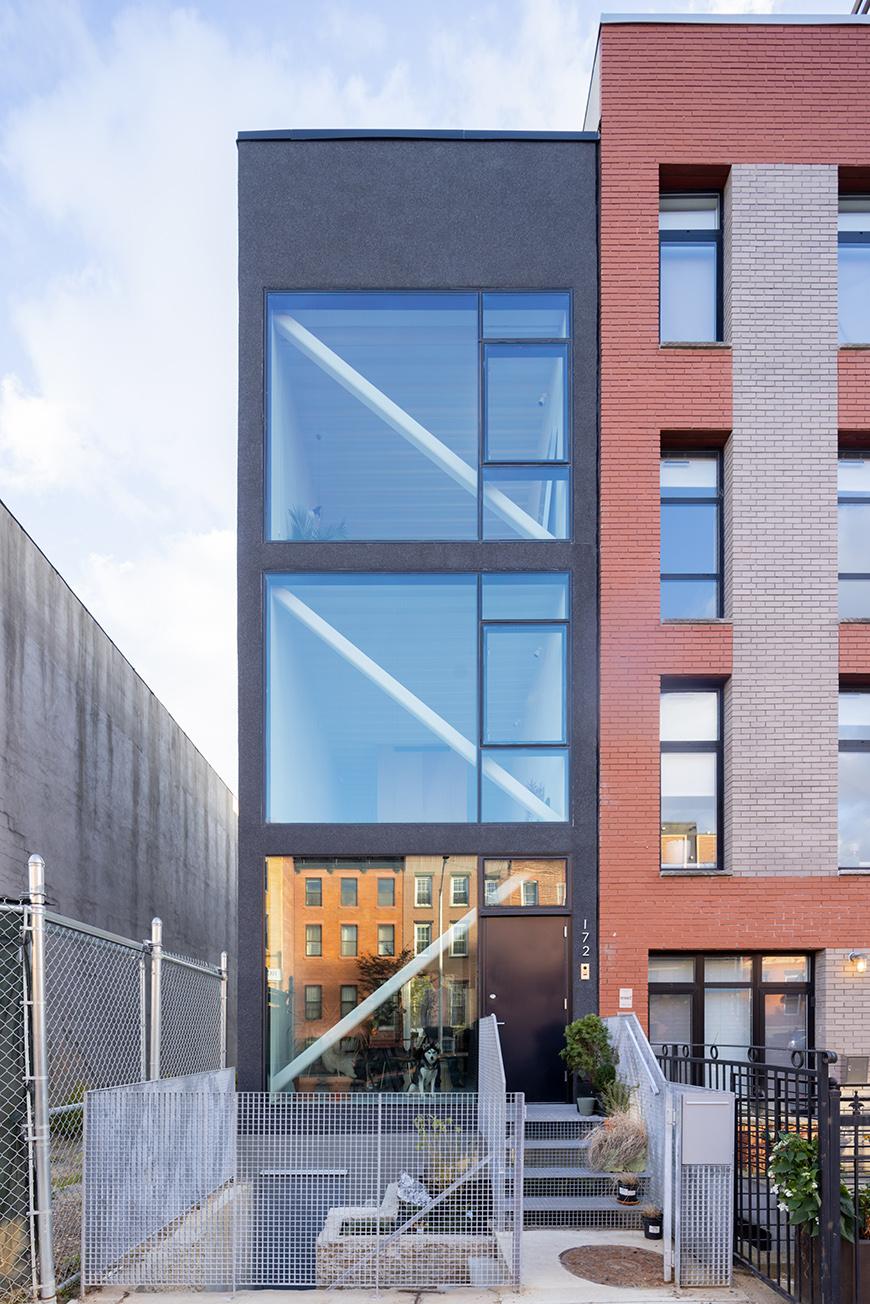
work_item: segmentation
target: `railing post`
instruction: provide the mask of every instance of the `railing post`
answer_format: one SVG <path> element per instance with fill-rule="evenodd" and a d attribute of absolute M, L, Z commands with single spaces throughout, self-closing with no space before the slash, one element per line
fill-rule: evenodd
<path fill-rule="evenodd" d="M 152 920 L 152 927 L 150 947 L 151 961 L 150 1010 L 150 1059 L 149 1076 L 151 1080 L 160 1080 L 161 1040 L 161 1016 L 162 940 L 162 922 L 158 916 Z"/>
<path fill-rule="evenodd" d="M 147 1027 L 147 989 L 146 966 L 147 943 L 143 943 L 139 959 L 139 1003 L 140 1065 L 139 1076 L 141 1081 L 147 1080 L 148 1076 Z"/>
<path fill-rule="evenodd" d="M 39 1299 L 51 1304 L 57 1299 L 53 1247 L 53 1227 L 48 1080 L 48 1062 L 45 989 L 45 862 L 40 855 L 31 855 L 28 862 L 30 912 L 30 989 L 32 1052 L 33 1128 L 32 1140 L 34 1155 L 38 1257 Z"/>
<path fill-rule="evenodd" d="M 227 1065 L 227 1025 L 228 1003 L 228 952 L 222 951 L 220 958 L 220 1000 L 221 1010 L 220 1017 L 221 1021 L 220 1036 L 220 1066 L 223 1070 Z"/>
<path fill-rule="evenodd" d="M 822 1304 L 840 1304 L 840 1197 L 841 1175 L 839 1138 L 840 1098 L 839 1085 L 830 1079 L 828 1064 L 822 1061 L 818 1074 L 818 1123 L 819 1163 L 821 1179 L 820 1238 L 820 1283 Z"/>

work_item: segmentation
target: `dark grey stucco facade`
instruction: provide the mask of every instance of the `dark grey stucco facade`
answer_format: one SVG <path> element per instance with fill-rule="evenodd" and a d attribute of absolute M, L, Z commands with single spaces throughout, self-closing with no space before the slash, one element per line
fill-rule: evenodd
<path fill-rule="evenodd" d="M 390 856 L 418 855 L 567 856 L 572 907 L 571 996 L 574 1016 L 596 1008 L 597 973 L 580 978 L 584 928 L 593 939 L 597 930 L 597 149 L 594 136 L 477 136 L 459 133 L 408 137 L 344 133 L 247 133 L 239 141 L 240 376 L 239 399 L 239 680 L 240 684 L 239 1081 L 243 1090 L 263 1087 L 266 992 L 264 967 L 264 863 L 267 856 Z M 568 542 L 266 542 L 264 535 L 264 304 L 267 291 L 569 289 L 574 300 L 571 375 L 573 493 Z M 568 571 L 571 579 L 571 818 L 569 823 L 451 824 L 279 824 L 266 822 L 264 794 L 264 574 L 278 572 L 487 572 Z"/>
<path fill-rule="evenodd" d="M 48 900 L 55 910 L 78 920 L 137 940 L 149 936 L 152 916 L 163 917 L 165 946 L 217 964 L 221 951 L 234 951 L 236 896 L 236 821 L 234 796 L 7 509 L 0 504 L 0 663 L 3 697 L 0 712 L 0 894 L 15 897 L 27 890 L 27 855 L 38 851 L 45 859 Z"/>

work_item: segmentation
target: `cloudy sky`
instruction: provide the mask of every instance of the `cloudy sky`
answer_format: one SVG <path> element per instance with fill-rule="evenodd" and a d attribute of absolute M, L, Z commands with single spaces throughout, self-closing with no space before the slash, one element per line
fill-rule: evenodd
<path fill-rule="evenodd" d="M 200 5 L 77 0 L 0 0 L 0 495 L 223 777 L 235 785 L 234 441 L 236 380 L 235 185 L 237 130 L 270 127 L 429 127 L 577 129 L 581 124 L 599 10 L 590 0 L 301 0 L 204 0 Z M 849 0 L 619 0 L 614 10 L 848 12 Z"/>

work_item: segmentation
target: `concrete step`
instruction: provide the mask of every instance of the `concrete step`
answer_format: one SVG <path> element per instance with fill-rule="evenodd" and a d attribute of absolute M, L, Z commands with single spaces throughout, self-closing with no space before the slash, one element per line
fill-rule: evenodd
<path fill-rule="evenodd" d="M 525 1139 L 525 1151 L 583 1149 L 588 1145 L 588 1137 L 582 1136 L 574 1137 L 534 1137 Z"/>
<path fill-rule="evenodd" d="M 524 1213 L 568 1212 L 617 1212 L 635 1216 L 638 1212 L 639 1205 L 628 1206 L 622 1205 L 614 1198 L 599 1196 L 582 1196 L 552 1197 L 539 1196 L 535 1197 L 526 1197 L 523 1202 Z"/>
<path fill-rule="evenodd" d="M 533 1102 L 526 1105 L 526 1123 L 565 1123 L 569 1122 L 590 1123 L 597 1123 L 602 1121 L 603 1116 L 596 1115 L 586 1116 L 579 1114 L 575 1104 L 567 1104 L 552 1102 L 537 1103 Z"/>
<path fill-rule="evenodd" d="M 575 1180 L 579 1179 L 600 1180 L 608 1180 L 615 1183 L 617 1174 L 602 1171 L 580 1166 L 537 1167 L 526 1165 L 524 1169 L 524 1179 L 529 1180 Z M 641 1181 L 650 1176 L 648 1170 L 634 1174 Z"/>

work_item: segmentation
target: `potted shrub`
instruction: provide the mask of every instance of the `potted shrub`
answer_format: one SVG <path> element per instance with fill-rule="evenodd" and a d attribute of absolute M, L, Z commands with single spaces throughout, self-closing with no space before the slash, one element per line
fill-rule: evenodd
<path fill-rule="evenodd" d="M 642 1119 L 633 1113 L 627 1111 L 611 1115 L 589 1134 L 586 1152 L 588 1166 L 599 1171 L 616 1173 L 641 1172 L 645 1168 L 647 1156 L 647 1132 Z"/>
<path fill-rule="evenodd" d="M 622 1205 L 634 1205 L 638 1203 L 638 1191 L 639 1179 L 636 1173 L 630 1172 L 619 1173 L 616 1183 L 616 1200 Z"/>
<path fill-rule="evenodd" d="M 818 1246 L 819 1218 L 821 1208 L 819 1150 L 817 1137 L 807 1138 L 795 1133 L 781 1133 L 771 1149 L 767 1170 L 771 1190 L 776 1197 L 779 1209 L 788 1214 L 789 1223 L 797 1229 L 798 1270 L 798 1289 L 800 1299 L 809 1302 L 821 1299 L 819 1275 L 820 1255 Z M 841 1298 L 844 1302 L 853 1300 L 853 1252 L 861 1253 L 860 1243 L 854 1247 L 855 1234 L 861 1211 L 861 1192 L 858 1198 L 858 1215 L 849 1189 L 841 1183 L 840 1192 L 840 1232 L 842 1248 L 841 1273 Z M 864 1304 L 870 1296 L 866 1273 L 861 1272 L 861 1299 L 854 1304 Z M 861 1269 L 865 1262 L 862 1255 Z"/>
<path fill-rule="evenodd" d="M 581 1114 L 590 1115 L 595 1112 L 596 1098 L 601 1091 L 616 1078 L 616 1066 L 618 1062 L 618 1053 L 612 1044 L 607 1027 L 597 1015 L 590 1014 L 572 1022 L 565 1030 L 565 1046 L 560 1053 L 568 1068 L 577 1077 L 576 1092 L 577 1109 Z"/>
<path fill-rule="evenodd" d="M 640 1211 L 645 1239 L 658 1240 L 663 1238 L 662 1209 L 654 1204 L 649 1203 L 642 1206 Z"/>

